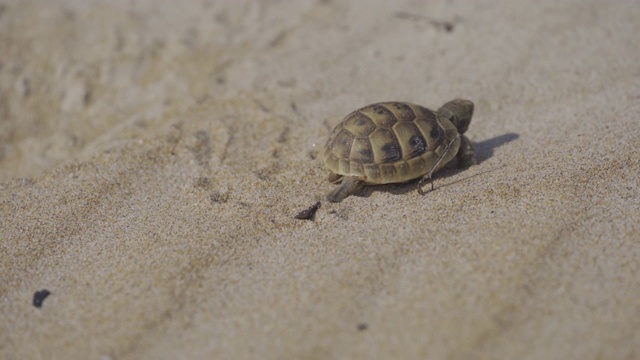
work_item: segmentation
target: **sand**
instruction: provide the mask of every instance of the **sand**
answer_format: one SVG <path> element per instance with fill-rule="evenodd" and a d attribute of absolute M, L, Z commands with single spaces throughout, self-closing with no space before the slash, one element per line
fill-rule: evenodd
<path fill-rule="evenodd" d="M 398 1 L 100 1 L 2 1 L 0 10 L 0 359 L 640 359 L 640 160 L 640 6 L 634 1 Z M 473 100 L 477 107 L 468 134 L 475 146 L 481 163 L 466 170 L 446 169 L 435 178 L 437 190 L 420 197 L 414 183 L 368 187 L 339 204 L 323 203 L 312 221 L 294 219 L 295 214 L 319 201 L 331 187 L 319 155 L 332 128 L 350 111 L 377 101 L 403 100 L 434 108 L 457 96 Z M 45 288 L 51 292 L 39 309 L 32 304 L 34 293 Z"/>

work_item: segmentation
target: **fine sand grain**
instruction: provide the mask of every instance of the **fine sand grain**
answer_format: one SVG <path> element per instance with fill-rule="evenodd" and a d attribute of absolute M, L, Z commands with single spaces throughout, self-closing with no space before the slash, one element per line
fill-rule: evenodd
<path fill-rule="evenodd" d="M 98 1 L 0 0 L 0 359 L 640 359 L 640 51 L 640 6 L 634 1 L 369 1 Z M 293 218 L 332 189 L 319 156 L 330 131 L 350 111 L 376 101 L 403 100 L 434 108 L 457 96 L 474 100 L 477 109 L 468 132 L 481 163 L 463 171 L 447 168 L 435 177 L 436 190 L 420 197 L 415 182 L 366 188 L 339 204 L 323 202 L 311 221 Z M 50 290 L 40 309 L 32 304 L 35 291 Z"/>

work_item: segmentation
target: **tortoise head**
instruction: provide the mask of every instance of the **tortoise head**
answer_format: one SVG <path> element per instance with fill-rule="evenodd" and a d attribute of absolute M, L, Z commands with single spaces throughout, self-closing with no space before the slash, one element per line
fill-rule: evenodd
<path fill-rule="evenodd" d="M 474 105 L 471 101 L 463 99 L 455 99 L 446 103 L 438 109 L 438 113 L 439 113 L 451 121 L 458 130 L 459 134 L 464 134 L 467 130 L 471 121 L 474 109 Z"/>

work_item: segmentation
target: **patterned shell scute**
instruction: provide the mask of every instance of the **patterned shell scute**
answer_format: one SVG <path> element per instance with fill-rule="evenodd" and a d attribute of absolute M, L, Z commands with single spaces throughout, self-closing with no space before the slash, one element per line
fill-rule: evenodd
<path fill-rule="evenodd" d="M 427 165 L 434 161 L 434 150 L 441 145 L 445 130 L 437 119 L 437 114 L 430 110 L 417 105 L 401 102 L 383 102 L 364 107 L 351 113 L 333 130 L 325 147 L 324 160 L 330 170 L 340 175 L 363 175 L 372 183 L 383 183 L 409 180 L 426 171 Z"/>

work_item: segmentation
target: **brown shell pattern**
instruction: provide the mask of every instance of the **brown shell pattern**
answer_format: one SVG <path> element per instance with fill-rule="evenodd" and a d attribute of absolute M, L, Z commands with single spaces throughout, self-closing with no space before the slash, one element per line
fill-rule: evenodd
<path fill-rule="evenodd" d="M 457 134 L 457 130 L 448 120 L 428 109 L 414 104 L 399 102 L 384 102 L 367 106 L 351 113 L 334 129 L 327 142 L 323 158 L 327 167 L 337 174 L 351 176 L 366 176 L 366 183 L 379 184 L 407 181 L 426 174 L 439 156 L 439 147 L 444 143 L 444 139 L 453 139 Z"/>

